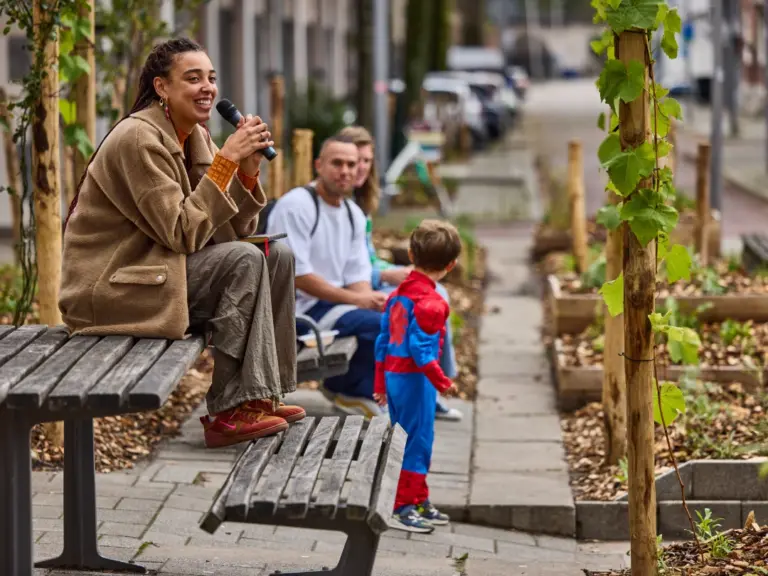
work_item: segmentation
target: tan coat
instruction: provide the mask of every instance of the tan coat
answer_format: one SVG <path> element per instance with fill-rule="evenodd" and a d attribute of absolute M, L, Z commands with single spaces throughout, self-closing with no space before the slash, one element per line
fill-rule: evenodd
<path fill-rule="evenodd" d="M 216 243 L 230 241 L 255 232 L 259 212 L 267 202 L 260 186 L 251 194 L 234 175 L 227 193 L 222 193 L 213 181 L 205 174 L 218 150 L 203 127 L 197 125 L 188 139 L 192 163 L 189 178 L 184 163 L 184 153 L 173 128 L 158 105 L 154 104 L 118 124 L 105 140 L 90 166 L 64 236 L 61 294 L 59 305 L 65 322 L 73 332 L 85 334 L 125 334 L 143 337 L 183 338 L 189 323 L 187 299 L 186 255 L 200 250 L 213 238 Z"/>

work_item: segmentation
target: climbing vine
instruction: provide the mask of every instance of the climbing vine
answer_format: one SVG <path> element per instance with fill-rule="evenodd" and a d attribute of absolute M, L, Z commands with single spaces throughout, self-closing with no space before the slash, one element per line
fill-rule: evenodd
<path fill-rule="evenodd" d="M 26 153 L 30 131 L 42 98 L 42 82 L 48 75 L 58 73 L 60 83 L 64 83 L 64 90 L 82 75 L 90 72 L 88 64 L 81 56 L 72 54 L 75 43 L 82 38 L 89 38 L 90 34 L 88 19 L 77 15 L 82 4 L 87 5 L 86 0 L 40 0 L 40 10 L 51 16 L 39 22 L 34 21 L 32 3 L 19 0 L 0 0 L 0 17 L 4 17 L 6 24 L 2 35 L 8 35 L 14 27 L 25 33 L 29 41 L 30 68 L 21 83 L 21 97 L 8 105 L 9 113 L 16 118 L 15 126 L 5 125 L 4 129 L 12 131 L 14 143 L 21 149 L 20 160 L 22 190 L 13 190 L 10 186 L 4 191 L 20 196 L 19 209 L 20 235 L 19 244 L 16 248 L 22 275 L 22 290 L 15 307 L 13 323 L 18 325 L 24 323 L 31 309 L 38 281 L 35 238 L 35 217 L 32 199 L 32 184 L 27 176 L 30 172 Z M 93 147 L 84 129 L 75 122 L 76 111 L 73 102 L 63 97 L 60 103 L 64 128 L 64 138 L 67 145 L 76 146 L 86 157 L 91 154 Z M 43 43 L 35 39 L 56 40 L 60 42 L 59 62 L 47 62 Z"/>
<path fill-rule="evenodd" d="M 676 59 L 678 51 L 677 35 L 681 32 L 681 20 L 677 10 L 669 7 L 664 0 L 591 0 L 595 13 L 594 22 L 606 24 L 602 36 L 591 44 L 597 55 L 605 54 L 606 60 L 597 83 L 601 99 L 611 109 L 609 114 L 601 114 L 597 124 L 609 133 L 598 149 L 599 160 L 609 177 L 608 190 L 619 197 L 616 204 L 610 203 L 599 210 L 596 221 L 612 231 L 625 224 L 644 249 L 655 240 L 656 268 L 664 267 L 669 283 L 691 279 L 692 256 L 685 246 L 671 243 L 670 236 L 677 224 L 679 215 L 674 206 L 675 192 L 671 168 L 662 166 L 663 160 L 671 151 L 671 144 L 667 138 L 672 120 L 682 118 L 681 106 L 655 79 L 651 42 L 653 34 L 661 34 L 661 48 L 670 59 Z M 672 361 L 696 366 L 701 341 L 694 329 L 670 325 L 671 310 L 664 314 L 655 311 L 648 316 L 652 332 L 660 340 L 665 340 Z M 677 470 L 667 428 L 685 408 L 682 391 L 673 383 L 658 381 L 655 348 L 652 360 L 634 359 L 629 361 L 652 361 L 655 391 L 653 417 L 664 429 L 671 458 Z M 635 147 L 623 145 L 619 133 L 621 103 L 629 104 L 639 99 L 648 103 L 651 136 Z M 616 316 L 624 312 L 624 280 L 623 272 L 616 278 L 601 285 L 600 292 L 610 314 Z M 644 38 L 645 61 L 619 59 L 617 51 L 622 48 L 618 38 L 625 32 L 641 32 Z M 686 506 L 694 535 L 695 527 Z"/>

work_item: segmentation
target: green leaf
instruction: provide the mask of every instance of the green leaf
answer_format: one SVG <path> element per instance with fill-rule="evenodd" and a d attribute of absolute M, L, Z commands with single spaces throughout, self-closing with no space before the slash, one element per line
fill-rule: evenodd
<path fill-rule="evenodd" d="M 667 255 L 669 251 L 670 238 L 668 233 L 661 231 L 663 232 L 659 232 L 657 239 L 657 263 L 662 261 Z"/>
<path fill-rule="evenodd" d="M 617 134 L 610 134 L 603 140 L 598 149 L 598 157 L 602 165 L 605 165 L 622 153 L 620 138 Z"/>
<path fill-rule="evenodd" d="M 677 210 L 661 202 L 657 202 L 652 191 L 644 189 L 643 193 L 634 194 L 623 206 L 621 212 L 621 219 L 628 222 L 632 231 L 640 242 L 644 246 L 657 237 L 659 232 L 668 232 L 676 226 L 678 218 Z"/>
<path fill-rule="evenodd" d="M 91 30 L 90 23 L 88 18 L 79 18 L 75 21 L 74 28 L 74 32 L 76 40 L 85 39 L 90 39 L 91 35 Z"/>
<path fill-rule="evenodd" d="M 65 125 L 72 124 L 76 122 L 76 101 L 71 101 L 60 97 L 59 102 L 59 107 L 61 115 Z"/>
<path fill-rule="evenodd" d="M 84 128 L 78 124 L 72 124 L 65 127 L 64 132 L 65 143 L 69 146 L 75 146 L 82 156 L 87 159 L 93 154 L 94 150 L 93 146 Z"/>
<path fill-rule="evenodd" d="M 615 9 L 613 10 L 618 9 L 620 5 L 622 0 L 607 0 L 607 3 L 610 8 Z"/>
<path fill-rule="evenodd" d="M 666 98 L 660 102 L 659 107 L 659 111 L 663 114 L 668 118 L 682 119 L 682 108 L 679 102 L 673 98 L 669 97 L 671 98 Z"/>
<path fill-rule="evenodd" d="M 598 118 L 597 126 L 601 131 L 605 131 L 605 128 L 606 118 L 604 111 L 602 114 L 601 112 Z"/>
<path fill-rule="evenodd" d="M 678 54 L 678 43 L 675 35 L 681 33 L 682 27 L 681 19 L 676 8 L 668 11 L 664 19 L 664 32 L 662 38 L 661 46 L 666 55 L 671 59 L 676 59 Z"/>
<path fill-rule="evenodd" d="M 9 132 L 11 131 L 11 127 L 9 122 L 7 118 L 3 116 L 0 116 L 0 127 L 1 127 L 3 131 Z"/>
<path fill-rule="evenodd" d="M 618 205 L 608 204 L 599 209 L 596 216 L 596 222 L 604 226 L 609 230 L 615 230 L 621 224 L 620 211 L 619 213 L 620 208 Z"/>
<path fill-rule="evenodd" d="M 660 4 L 662 4 L 663 0 L 622 0 L 619 6 L 615 8 L 608 6 L 605 11 L 605 17 L 608 23 L 617 35 L 626 30 L 635 29 L 654 29 L 656 24 L 656 20 Z"/>
<path fill-rule="evenodd" d="M 689 253 L 685 246 L 677 244 L 670 249 L 666 257 L 666 268 L 669 283 L 673 283 L 681 279 L 688 281 L 691 279 L 691 271 L 692 261 Z"/>
<path fill-rule="evenodd" d="M 609 60 L 605 65 L 598 80 L 598 88 L 602 100 L 613 107 L 616 99 L 626 102 L 631 102 L 640 96 L 643 92 L 645 81 L 645 68 L 643 63 L 635 60 L 630 61 L 627 67 L 619 60 Z"/>
<path fill-rule="evenodd" d="M 669 326 L 669 322 L 672 311 L 669 310 L 663 315 L 657 312 L 652 313 L 648 317 L 651 323 L 652 331 L 658 333 L 665 333 Z"/>
<path fill-rule="evenodd" d="M 680 414 L 685 413 L 685 401 L 683 393 L 674 383 L 666 382 L 659 385 L 659 391 L 654 390 L 653 397 L 653 407 L 654 421 L 659 424 L 670 425 Z M 659 395 L 661 398 L 661 405 L 659 405 Z"/>
<path fill-rule="evenodd" d="M 685 364 L 693 365 L 698 364 L 698 351 L 701 346 L 701 342 L 698 334 L 692 328 L 671 326 L 666 331 L 669 340 L 668 344 L 672 360 L 678 363 L 681 361 Z"/>
<path fill-rule="evenodd" d="M 629 195 L 635 188 L 641 179 L 650 176 L 655 166 L 655 155 L 653 147 L 649 142 L 644 142 L 640 147 L 629 149 L 605 161 L 598 150 L 599 157 L 603 163 L 603 167 L 607 169 L 612 182 L 623 196 Z M 618 135 L 615 139 L 618 143 Z"/>
<path fill-rule="evenodd" d="M 610 314 L 613 317 L 623 313 L 624 305 L 624 281 L 622 272 L 615 280 L 604 283 L 599 292 L 602 296 Z"/>

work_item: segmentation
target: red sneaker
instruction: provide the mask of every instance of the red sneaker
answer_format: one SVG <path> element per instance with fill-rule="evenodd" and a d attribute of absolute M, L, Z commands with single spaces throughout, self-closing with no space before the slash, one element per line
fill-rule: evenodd
<path fill-rule="evenodd" d="M 248 410 L 239 407 L 219 414 L 212 419 L 207 415 L 200 418 L 204 428 L 205 441 L 206 447 L 211 448 L 222 447 L 278 433 L 288 429 L 288 423 L 282 418 L 268 414 L 263 411 Z"/>
<path fill-rule="evenodd" d="M 269 400 L 258 400 L 248 402 L 243 405 L 243 409 L 263 412 L 270 415 L 279 417 L 290 423 L 296 422 L 305 418 L 306 414 L 305 410 L 301 406 L 287 405 L 281 402 L 276 410 L 272 409 L 272 402 Z"/>

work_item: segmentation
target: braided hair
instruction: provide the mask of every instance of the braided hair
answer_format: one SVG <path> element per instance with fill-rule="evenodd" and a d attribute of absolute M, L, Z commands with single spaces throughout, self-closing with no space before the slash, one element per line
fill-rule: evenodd
<path fill-rule="evenodd" d="M 167 78 L 176 57 L 182 53 L 202 51 L 204 47 L 189 38 L 174 38 L 154 46 L 146 60 L 140 76 L 138 92 L 134 103 L 129 113 L 124 116 L 110 129 L 107 135 L 121 122 L 131 115 L 147 108 L 160 99 L 154 87 L 154 78 L 159 77 Z M 91 163 L 100 149 L 101 144 L 91 156 L 78 184 L 64 224 L 65 229 L 77 203 L 79 194 Z"/>

